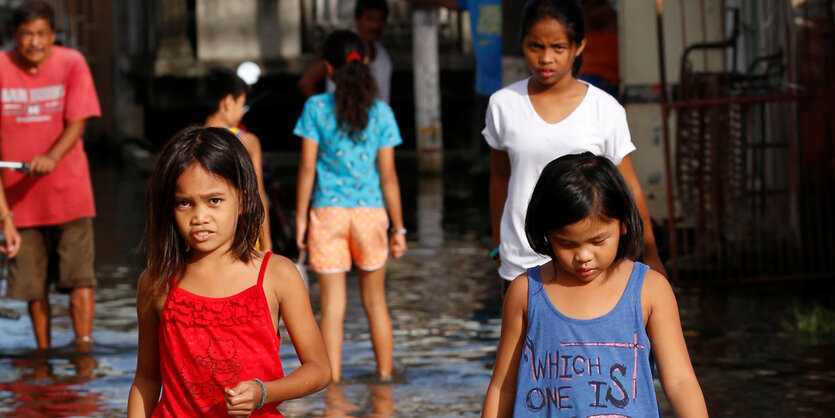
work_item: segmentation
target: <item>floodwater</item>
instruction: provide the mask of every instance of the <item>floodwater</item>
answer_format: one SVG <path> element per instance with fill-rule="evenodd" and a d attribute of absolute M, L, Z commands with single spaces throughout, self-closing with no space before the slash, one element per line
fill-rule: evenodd
<path fill-rule="evenodd" d="M 493 263 L 486 256 L 490 247 L 486 164 L 449 158 L 444 178 L 418 180 L 412 156 L 398 157 L 410 249 L 406 256 L 389 264 L 388 297 L 395 333 L 395 355 L 399 376 L 390 384 L 373 379 L 374 361 L 355 276 L 349 276 L 342 383 L 306 398 L 283 403 L 281 410 L 288 416 L 478 416 L 491 371 L 500 330 L 500 287 Z M 829 416 L 835 402 L 835 361 L 832 332 L 835 297 L 832 280 L 743 283 L 716 281 L 676 286 L 688 347 L 712 416 Z M 142 231 L 141 201 L 147 171 L 130 163 L 122 165 L 95 159 L 93 172 L 99 215 L 96 221 L 98 290 L 93 352 L 81 355 L 73 350 L 66 295 L 53 294 L 53 350 L 36 353 L 25 304 L 0 298 L 2 312 L 20 314 L 20 319 L 0 318 L 0 417 L 124 416 L 136 358 L 135 282 L 142 261 L 135 251 Z M 277 156 L 276 177 L 284 180 L 283 199 L 292 208 L 293 158 Z M 281 352 L 285 368 L 297 368 L 298 361 L 285 333 Z M 319 287 L 311 276 L 311 299 L 318 312 Z M 796 331 L 817 319 L 823 332 Z"/>

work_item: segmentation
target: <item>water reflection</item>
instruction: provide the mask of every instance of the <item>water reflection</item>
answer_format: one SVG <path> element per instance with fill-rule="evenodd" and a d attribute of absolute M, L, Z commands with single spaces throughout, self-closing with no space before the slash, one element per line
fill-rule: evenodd
<path fill-rule="evenodd" d="M 98 366 L 98 362 L 92 355 L 84 353 L 75 353 L 63 356 L 57 353 L 43 352 L 34 352 L 21 358 L 10 361 L 10 365 L 20 374 L 17 378 L 0 384 L 0 403 L 6 407 L 0 408 L 4 416 L 26 417 L 33 416 L 57 416 L 61 417 L 101 415 L 106 411 L 101 400 L 102 394 L 83 388 L 84 384 L 94 379 L 93 371 Z"/>
<path fill-rule="evenodd" d="M 351 388 L 344 383 L 331 384 L 325 391 L 323 395 L 326 401 L 326 407 L 320 416 L 327 417 L 356 417 L 360 416 L 369 417 L 377 417 L 382 418 L 395 416 L 395 405 L 392 384 L 383 383 L 369 384 L 364 387 L 351 389 L 360 389 L 365 392 L 367 397 L 364 404 L 359 405 L 354 403 L 353 398 L 346 395 L 346 389 Z"/>
<path fill-rule="evenodd" d="M 442 224 L 444 204 L 443 187 L 443 180 L 441 176 L 434 176 L 430 177 L 422 177 L 418 179 L 418 192 L 416 217 L 418 242 L 422 248 L 440 248 L 443 243 L 443 233 Z"/>
<path fill-rule="evenodd" d="M 692 360 L 713 416 L 787 416 L 828 417 L 835 402 L 835 336 L 832 332 L 813 334 L 790 329 L 790 323 L 796 320 L 794 311 L 797 306 L 825 305 L 832 309 L 835 296 L 835 284 L 831 279 L 766 283 L 703 283 L 698 287 L 686 287 L 677 292 L 685 334 Z"/>

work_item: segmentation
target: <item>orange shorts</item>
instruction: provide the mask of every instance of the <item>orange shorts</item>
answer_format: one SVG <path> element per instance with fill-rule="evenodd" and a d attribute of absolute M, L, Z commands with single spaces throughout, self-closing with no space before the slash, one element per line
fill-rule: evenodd
<path fill-rule="evenodd" d="M 318 273 L 338 273 L 350 271 L 352 263 L 359 269 L 369 271 L 377 270 L 385 265 L 388 255 L 388 234 L 389 220 L 385 208 L 358 208 L 322 207 L 311 209 L 308 233 L 308 246 L 311 268 Z"/>

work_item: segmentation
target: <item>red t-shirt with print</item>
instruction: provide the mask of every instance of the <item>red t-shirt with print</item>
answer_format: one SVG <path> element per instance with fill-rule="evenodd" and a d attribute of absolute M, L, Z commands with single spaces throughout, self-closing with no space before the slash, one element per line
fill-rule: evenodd
<path fill-rule="evenodd" d="M 30 74 L 21 67 L 14 49 L 0 54 L 0 156 L 3 160 L 30 162 L 35 155 L 44 154 L 53 146 L 65 128 L 66 122 L 100 116 L 100 107 L 90 70 L 83 56 L 76 50 L 53 45 L 47 60 L 36 74 Z M 10 208 L 15 214 L 15 223 L 19 228 L 62 224 L 76 219 L 95 216 L 95 208 L 87 158 L 80 139 L 58 163 L 53 171 L 45 175 L 28 175 L 12 170 L 2 170 L 2 178 Z"/>

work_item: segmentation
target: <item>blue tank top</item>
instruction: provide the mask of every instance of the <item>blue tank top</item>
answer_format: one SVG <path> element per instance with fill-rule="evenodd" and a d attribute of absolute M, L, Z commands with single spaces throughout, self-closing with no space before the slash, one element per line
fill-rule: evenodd
<path fill-rule="evenodd" d="M 528 302 L 527 329 L 518 368 L 514 416 L 591 417 L 596 416 L 619 417 L 640 417 L 661 416 L 654 390 L 650 359 L 650 343 L 644 327 L 641 303 L 641 291 L 648 266 L 636 261 L 623 294 L 614 308 L 604 315 L 593 319 L 574 319 L 561 314 L 551 302 L 543 287 L 539 267 L 528 269 Z"/>

